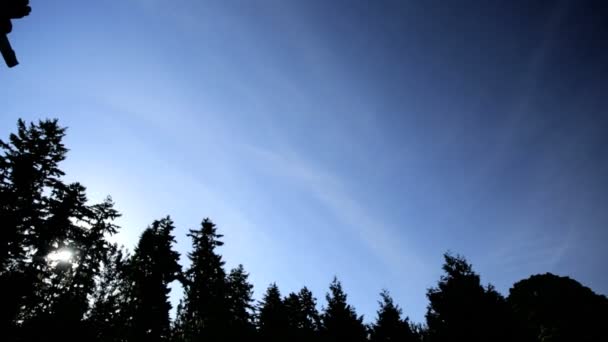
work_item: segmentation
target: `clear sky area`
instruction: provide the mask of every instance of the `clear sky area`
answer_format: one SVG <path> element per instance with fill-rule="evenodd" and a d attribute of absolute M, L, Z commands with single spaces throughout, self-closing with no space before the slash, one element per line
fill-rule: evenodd
<path fill-rule="evenodd" d="M 21 64 L 11 69 L 0 67 L 0 134 L 3 139 L 16 130 L 16 119 L 59 118 L 60 124 L 69 127 L 65 142 L 71 151 L 62 166 L 69 181 L 82 181 L 94 202 L 110 194 L 121 212 L 119 242 L 132 249 L 145 226 L 169 213 L 176 223 L 177 247 L 184 263 L 191 244 L 186 234 L 208 216 L 217 224 L 226 244 L 220 249 L 228 268 L 243 263 L 259 299 L 269 283 L 276 281 L 284 295 L 307 285 L 323 305 L 329 282 L 337 274 L 356 309 L 369 322 L 375 315 L 380 290 L 386 287 L 412 320 L 422 323 L 427 303 L 425 292 L 440 278 L 444 251 L 463 254 L 486 283 L 492 283 L 504 295 L 515 281 L 543 272 L 571 276 L 600 294 L 608 294 L 608 25 L 605 1 L 257 1 L 145 0 L 53 1 L 31 0 L 32 14 L 15 22 L 9 37 Z M 175 289 L 173 302 L 182 294 Z"/>

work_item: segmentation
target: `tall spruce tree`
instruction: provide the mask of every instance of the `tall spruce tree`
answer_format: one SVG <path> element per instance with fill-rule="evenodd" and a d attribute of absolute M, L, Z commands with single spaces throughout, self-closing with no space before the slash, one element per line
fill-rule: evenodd
<path fill-rule="evenodd" d="M 91 332 L 85 318 L 90 306 L 90 299 L 95 289 L 95 279 L 103 262 L 112 248 L 105 237 L 117 232 L 117 226 L 111 222 L 120 215 L 113 207 L 113 202 L 109 198 L 99 204 L 87 206 L 84 186 L 72 184 L 56 191 L 50 197 L 48 214 L 42 222 L 38 238 L 35 242 L 32 261 L 26 270 L 31 276 L 36 275 L 39 280 L 34 282 L 18 318 L 23 321 L 22 338 L 32 340 L 47 339 L 69 341 L 89 339 Z"/>
<path fill-rule="evenodd" d="M 2 225 L 0 232 L 0 286 L 3 290 L 0 294 L 0 326 L 3 336 L 15 337 L 19 313 L 25 304 L 25 300 L 32 297 L 36 284 L 42 277 L 33 272 L 32 257 L 36 240 L 40 235 L 39 230 L 48 211 L 46 207 L 49 200 L 49 196 L 55 189 L 64 187 L 59 178 L 65 174 L 59 168 L 59 163 L 64 160 L 67 150 L 62 142 L 66 129 L 59 127 L 57 120 L 46 120 L 28 125 L 21 119 L 17 123 L 17 133 L 10 135 L 8 141 L 0 140 L 0 210 L 0 221 Z"/>
<path fill-rule="evenodd" d="M 88 324 L 92 331 L 91 336 L 94 341 L 103 342 L 117 342 L 126 341 L 128 333 L 127 329 L 129 316 L 127 309 L 130 305 L 129 287 L 130 283 L 128 269 L 129 256 L 121 249 L 117 245 L 112 245 L 107 257 L 98 275 L 95 290 L 92 297 L 92 304 L 88 319 Z"/>
<path fill-rule="evenodd" d="M 17 134 L 10 134 L 8 142 L 0 140 L 0 148 L 2 152 L 0 159 L 0 218 L 3 225 L 0 231 L 0 271 L 2 275 L 20 268 L 30 251 L 31 245 L 39 236 L 38 231 L 44 218 L 46 210 L 45 206 L 49 200 L 49 194 L 54 190 L 63 187 L 63 183 L 58 179 L 65 174 L 59 168 L 58 164 L 65 159 L 67 150 L 62 142 L 65 132 L 65 128 L 59 127 L 57 120 L 48 120 L 40 121 L 36 124 L 32 123 L 28 126 L 23 120 L 19 119 L 17 123 Z"/>
<path fill-rule="evenodd" d="M 153 222 L 142 234 L 131 260 L 128 275 L 131 280 L 131 314 L 129 332 L 129 336 L 132 341 L 144 341 L 158 342 L 167 341 L 170 336 L 170 320 L 169 313 L 171 306 L 168 297 L 170 291 L 169 284 L 179 278 L 181 274 L 181 267 L 179 263 L 179 255 L 173 248 L 175 240 L 172 232 L 175 228 L 172 220 L 168 217 Z"/>
<path fill-rule="evenodd" d="M 298 335 L 300 322 L 302 319 L 302 315 L 300 311 L 300 302 L 299 297 L 296 293 L 292 292 L 287 295 L 283 300 L 284 307 L 287 320 L 287 328 L 288 340 L 292 341 L 296 340 Z"/>
<path fill-rule="evenodd" d="M 227 299 L 227 292 L 226 275 L 223 267 L 224 263 L 221 256 L 216 252 L 216 248 L 224 245 L 221 240 L 222 235 L 217 233 L 216 225 L 207 218 L 203 220 L 200 230 L 190 230 L 188 236 L 192 238 L 193 250 L 188 255 L 192 265 L 185 273 L 183 281 L 184 289 L 184 296 L 178 320 L 179 324 L 176 328 L 178 335 L 174 337 L 188 342 L 201 341 L 215 342 L 224 340 L 227 335 L 230 319 L 230 311 Z"/>
<path fill-rule="evenodd" d="M 106 236 L 116 233 L 118 227 L 111 222 L 119 216 L 111 199 L 107 198 L 104 202 L 87 207 L 83 210 L 85 214 L 80 217 L 76 215 L 71 216 L 70 221 L 77 223 L 69 229 L 68 239 L 58 243 L 58 249 L 50 253 L 63 253 L 68 252 L 72 254 L 71 260 L 61 261 L 54 267 L 56 283 L 62 285 L 45 294 L 45 302 L 50 303 L 49 307 L 51 316 L 49 323 L 55 335 L 45 334 L 42 338 L 58 339 L 78 341 L 91 338 L 91 330 L 86 321 L 86 315 L 90 308 L 91 298 L 95 290 L 95 281 L 101 266 L 111 252 L 112 245 L 106 240 Z"/>
<path fill-rule="evenodd" d="M 330 292 L 326 295 L 327 305 L 324 310 L 322 316 L 322 337 L 325 342 L 341 342 L 345 341 L 358 342 L 367 340 L 367 333 L 365 325 L 363 323 L 363 317 L 358 317 L 355 310 L 351 305 L 347 303 L 347 296 L 337 278 L 334 278 L 330 286 Z"/>
<path fill-rule="evenodd" d="M 79 286 L 82 280 L 76 262 L 82 260 L 81 247 L 85 231 L 80 229 L 78 221 L 82 220 L 86 214 L 86 199 L 83 188 L 79 183 L 66 186 L 62 185 L 54 189 L 50 195 L 46 204 L 46 214 L 40 221 L 35 229 L 36 233 L 29 236 L 32 242 L 31 247 L 31 261 L 27 264 L 25 271 L 31 282 L 18 319 L 24 323 L 25 339 L 35 339 L 54 336 L 62 328 L 64 324 L 68 324 L 75 329 L 79 329 L 79 321 L 85 311 L 86 299 L 82 300 L 82 290 L 87 291 L 83 288 L 77 288 L 73 294 L 69 289 L 74 285 Z M 56 260 L 55 255 L 71 256 L 68 261 L 62 258 Z"/>
<path fill-rule="evenodd" d="M 389 342 L 394 341 L 407 342 L 412 342 L 416 341 L 416 337 L 410 325 L 408 318 L 402 319 L 402 309 L 395 305 L 392 298 L 387 290 L 383 290 L 380 294 L 381 300 L 379 303 L 380 307 L 377 313 L 377 317 L 375 322 L 370 329 L 370 342 Z"/>
<path fill-rule="evenodd" d="M 298 293 L 300 318 L 299 323 L 299 328 L 301 335 L 305 337 L 306 340 L 312 340 L 319 332 L 321 323 L 319 313 L 317 309 L 317 302 L 311 291 L 307 287 L 303 287 Z"/>
<path fill-rule="evenodd" d="M 286 297 L 284 301 L 287 314 L 289 330 L 289 340 L 300 341 L 310 341 L 318 339 L 320 320 L 319 314 L 316 307 L 316 300 L 311 292 L 308 288 L 304 287 L 297 293 L 291 293 Z"/>
<path fill-rule="evenodd" d="M 481 285 L 479 276 L 473 270 L 471 265 L 461 256 L 456 256 L 446 253 L 444 257 L 445 261 L 443 268 L 446 274 L 442 276 L 436 288 L 429 289 L 427 293 L 429 304 L 426 316 L 428 329 L 427 333 L 430 341 L 435 342 L 459 340 L 466 341 L 510 341 L 512 337 L 509 331 L 508 309 L 503 298 L 491 285 L 486 289 Z"/>
<path fill-rule="evenodd" d="M 255 332 L 253 298 L 253 286 L 248 281 L 249 274 L 244 269 L 243 265 L 239 264 L 236 268 L 232 269 L 228 275 L 227 280 L 227 302 L 230 313 L 230 326 L 228 339 L 238 341 L 243 341 L 253 339 Z"/>
<path fill-rule="evenodd" d="M 67 150 L 62 142 L 65 132 L 54 119 L 27 125 L 19 119 L 17 134 L 11 134 L 8 143 L 0 142 L 0 147 L 4 153 L 0 159 L 0 215 L 3 222 L 2 237 L 7 239 L 0 249 L 0 284 L 8 296 L 3 299 L 2 318 L 3 335 L 12 338 L 19 337 L 26 340 L 44 339 L 69 341 L 87 338 L 88 332 L 84 317 L 89 308 L 89 296 L 93 293 L 95 276 L 104 257 L 108 251 L 106 236 L 116 232 L 117 226 L 111 222 L 119 216 L 109 199 L 97 205 L 88 205 L 84 187 L 77 183 L 66 185 L 59 179 L 63 174 L 57 164 L 65 158 Z"/>
<path fill-rule="evenodd" d="M 286 308 L 279 289 L 276 283 L 272 283 L 268 288 L 259 305 L 258 324 L 258 328 L 260 339 L 263 341 L 283 341 L 287 340 L 289 336 L 288 333 L 289 323 Z"/>

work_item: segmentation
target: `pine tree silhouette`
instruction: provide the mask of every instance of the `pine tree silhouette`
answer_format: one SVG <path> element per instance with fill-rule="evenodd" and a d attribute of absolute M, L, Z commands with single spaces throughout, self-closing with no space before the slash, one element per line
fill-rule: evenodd
<path fill-rule="evenodd" d="M 237 267 L 231 270 L 227 278 L 227 284 L 228 290 L 227 301 L 230 312 L 230 325 L 227 338 L 231 340 L 240 341 L 249 340 L 255 337 L 255 329 L 253 299 L 253 286 L 248 281 L 249 274 L 245 272 L 243 265 L 239 264 Z"/>
<path fill-rule="evenodd" d="M 3 226 L 0 232 L 0 237 L 3 242 L 0 246 L 0 271 L 2 275 L 15 271 L 21 270 L 24 266 L 26 256 L 32 244 L 38 245 L 43 244 L 38 241 L 43 236 L 39 230 L 45 214 L 45 204 L 49 202 L 49 193 L 65 187 L 58 179 L 65 174 L 59 169 L 58 165 L 65 157 L 67 150 L 62 142 L 66 129 L 58 126 L 57 120 L 45 120 L 28 126 L 21 118 L 17 123 L 17 134 L 10 134 L 8 142 L 0 140 L 0 148 L 4 154 L 0 158 L 0 216 Z"/>
<path fill-rule="evenodd" d="M 18 132 L 10 135 L 8 143 L 1 141 L 0 146 L 4 153 L 0 159 L 0 215 L 3 222 L 2 237 L 6 239 L 0 252 L 0 284 L 3 288 L 2 327 L 5 336 L 29 340 L 60 339 L 67 341 L 87 338 L 89 333 L 84 317 L 89 310 L 89 297 L 94 291 L 95 279 L 102 261 L 109 249 L 106 236 L 115 234 L 117 227 L 111 222 L 119 216 L 110 199 L 96 205 L 87 204 L 85 188 L 77 183 L 66 185 L 61 180 L 63 173 L 57 165 L 65 158 L 67 150 L 62 142 L 66 130 L 58 126 L 57 120 L 45 120 L 28 126 L 20 119 L 17 124 Z M 52 257 L 55 253 L 71 257 L 66 260 L 53 261 Z"/>
<path fill-rule="evenodd" d="M 318 340 L 319 337 L 320 317 L 316 307 L 316 300 L 311 292 L 308 288 L 304 287 L 297 293 L 291 293 L 286 297 L 284 301 L 287 313 L 289 332 L 288 331 L 289 340 L 300 341 L 307 341 Z"/>
<path fill-rule="evenodd" d="M 288 324 L 289 324 L 286 307 L 282 299 L 280 291 L 276 283 L 272 283 L 268 288 L 259 305 L 258 326 L 260 339 L 263 341 L 285 341 L 288 337 Z"/>
<path fill-rule="evenodd" d="M 221 240 L 222 235 L 218 234 L 215 224 L 207 218 L 203 220 L 200 230 L 190 230 L 188 236 L 192 237 L 193 251 L 188 254 L 191 264 L 190 268 L 185 272 L 184 281 L 184 296 L 179 320 L 181 325 L 176 330 L 182 335 L 174 337 L 185 341 L 222 341 L 226 337 L 230 319 L 230 311 L 227 299 L 227 292 L 226 275 L 223 267 L 224 263 L 221 256 L 216 252 L 216 248 L 224 245 Z"/>
<path fill-rule="evenodd" d="M 335 277 L 330 285 L 330 292 L 326 295 L 327 305 L 324 310 L 322 316 L 322 324 L 321 335 L 324 341 L 329 342 L 335 342 L 350 341 L 355 342 L 367 340 L 367 333 L 365 325 L 363 323 L 363 317 L 358 317 L 353 307 L 347 303 L 347 296 L 344 292 L 341 283 Z"/>
<path fill-rule="evenodd" d="M 129 317 L 127 308 L 131 305 L 130 300 L 133 300 L 129 295 L 128 264 L 129 256 L 114 243 L 111 247 L 100 271 L 93 296 L 92 305 L 88 320 L 88 324 L 92 332 L 91 333 L 93 340 L 100 342 L 116 342 L 125 341 L 128 334 L 128 321 Z"/>
<path fill-rule="evenodd" d="M 129 333 L 131 341 L 143 341 L 160 342 L 167 341 L 170 337 L 170 322 L 169 313 L 171 306 L 168 299 L 169 290 L 169 284 L 179 278 L 181 273 L 181 267 L 178 262 L 179 254 L 172 249 L 175 239 L 172 233 L 175 228 L 172 220 L 168 217 L 154 221 L 142 234 L 132 257 L 129 268 L 131 283 L 130 293 L 132 297 L 131 304 L 132 315 L 130 323 Z"/>
<path fill-rule="evenodd" d="M 472 270 L 472 266 L 461 256 L 456 256 L 446 253 L 443 269 L 446 274 L 442 276 L 437 287 L 429 289 L 427 293 L 429 304 L 426 316 L 428 328 L 428 337 L 431 342 L 440 341 L 462 340 L 471 341 L 508 341 L 512 339 L 511 334 L 505 333 L 509 330 L 508 311 L 503 298 L 490 285 L 487 290 L 481 285 L 479 276 Z"/>
<path fill-rule="evenodd" d="M 392 341 L 413 342 L 417 340 L 417 337 L 410 326 L 408 318 L 402 319 L 401 315 L 402 311 L 399 306 L 395 305 L 392 298 L 387 290 L 383 290 L 380 294 L 382 300 L 379 302 L 380 308 L 377 313 L 377 317 L 375 322 L 370 329 L 370 342 L 388 342 Z"/>

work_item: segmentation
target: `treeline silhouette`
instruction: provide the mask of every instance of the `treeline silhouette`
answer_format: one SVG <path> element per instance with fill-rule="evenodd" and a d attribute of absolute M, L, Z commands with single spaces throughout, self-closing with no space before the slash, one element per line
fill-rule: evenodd
<path fill-rule="evenodd" d="M 1 224 L 0 269 L 1 336 L 3 341 L 143 341 L 166 342 L 223 341 L 350 341 L 354 342 L 477 341 L 607 341 L 608 315 L 608 299 L 571 279 L 550 274 L 535 275 L 514 284 L 505 298 L 490 285 L 484 286 L 470 264 L 462 256 L 445 254 L 444 273 L 437 285 L 426 292 L 429 302 L 425 325 L 411 323 L 386 290 L 380 292 L 378 315 L 369 326 L 350 304 L 339 280 L 334 278 L 321 306 L 308 287 L 283 296 L 276 284 L 269 285 L 260 303 L 253 303 L 253 288 L 242 265 L 227 271 L 217 248 L 223 244 L 221 235 L 212 220 L 204 219 L 199 228 L 189 230 L 192 246 L 188 254 L 189 266 L 184 270 L 179 263 L 179 255 L 175 250 L 174 223 L 168 216 L 155 221 L 145 229 L 131 254 L 107 239 L 120 228 L 113 222 L 119 217 L 110 198 L 98 204 L 88 204 L 84 186 L 77 183 L 65 184 L 58 164 L 66 158 L 67 149 L 62 143 L 66 130 L 54 119 L 27 124 L 19 119 L 16 132 L 6 141 L 0 140 L 0 220 Z M 181 282 L 184 290 L 174 321 L 170 318 L 169 285 L 175 281 Z"/>

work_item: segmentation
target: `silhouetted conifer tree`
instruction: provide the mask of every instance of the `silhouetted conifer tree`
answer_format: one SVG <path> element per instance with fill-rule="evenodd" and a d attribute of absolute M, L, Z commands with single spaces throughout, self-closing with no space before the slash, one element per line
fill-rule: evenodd
<path fill-rule="evenodd" d="M 120 249 L 114 244 L 110 250 L 98 277 L 95 291 L 92 297 L 92 305 L 88 320 L 89 325 L 92 331 L 91 335 L 95 341 L 102 342 L 118 342 L 125 341 L 127 336 L 128 330 L 127 331 L 129 317 L 127 309 L 131 304 L 129 294 L 128 263 L 129 257 Z"/>
<path fill-rule="evenodd" d="M 170 340 L 173 342 L 181 342 L 185 340 L 185 333 L 186 325 L 184 321 L 185 317 L 184 308 L 184 301 L 182 297 L 177 305 L 175 318 L 172 323 L 171 336 Z"/>
<path fill-rule="evenodd" d="M 63 186 L 59 179 L 64 174 L 57 165 L 65 158 L 67 150 L 62 142 L 66 129 L 59 127 L 56 120 L 47 120 L 28 125 L 22 120 L 17 121 L 17 133 L 10 134 L 8 142 L 0 140 L 0 148 L 2 152 L 0 159 L 0 221 L 2 225 L 0 232 L 0 285 L 3 290 L 0 299 L 0 328 L 5 336 L 14 336 L 18 316 L 25 300 L 32 297 L 34 286 L 40 277 L 32 272 L 31 257 L 34 252 L 34 244 L 39 245 L 37 240 L 40 236 L 39 230 L 47 212 L 46 206 L 49 201 L 49 194 L 55 189 Z"/>
<path fill-rule="evenodd" d="M 317 302 L 311 291 L 307 287 L 303 287 L 298 293 L 299 305 L 300 305 L 299 310 L 300 314 L 299 325 L 300 331 L 304 332 L 304 336 L 315 336 L 319 332 L 320 326 L 320 317 L 319 313 L 317 309 Z"/>
<path fill-rule="evenodd" d="M 304 287 L 297 293 L 291 293 L 286 297 L 284 301 L 287 314 L 289 331 L 289 339 L 297 341 L 309 341 L 318 340 L 318 336 L 320 323 L 320 318 L 316 306 L 316 300 L 311 292 L 308 288 Z"/>
<path fill-rule="evenodd" d="M 19 119 L 17 134 L 10 135 L 10 143 L 0 143 L 5 153 L 1 158 L 0 169 L 0 214 L 7 224 L 2 229 L 8 243 L 3 246 L 1 253 L 0 285 L 5 289 L 11 289 L 12 298 L 5 298 L 7 304 L 2 310 L 3 324 L 8 336 L 15 336 L 17 326 L 21 326 L 22 338 L 29 340 L 60 340 L 67 341 L 87 338 L 88 331 L 83 317 L 89 309 L 88 297 L 93 293 L 95 280 L 100 264 L 108 251 L 108 244 L 105 237 L 116 232 L 117 228 L 112 222 L 118 215 L 109 199 L 100 204 L 88 206 L 84 187 L 77 183 L 66 185 L 59 179 L 63 174 L 57 164 L 65 158 L 66 149 L 61 142 L 65 129 L 59 127 L 56 120 L 48 120 L 27 126 Z M 52 254 L 63 254 L 66 260 L 51 260 Z"/>
<path fill-rule="evenodd" d="M 245 272 L 243 265 L 239 264 L 236 268 L 232 269 L 228 275 L 227 280 L 227 302 L 230 312 L 230 325 L 227 338 L 233 340 L 243 341 L 253 338 L 255 334 L 253 298 L 253 286 L 248 281 L 248 273 Z"/>
<path fill-rule="evenodd" d="M 430 303 L 426 314 L 429 340 L 433 342 L 440 341 L 510 341 L 511 337 L 509 333 L 509 325 L 507 308 L 504 304 L 504 299 L 490 286 L 486 289 L 481 285 L 479 276 L 473 271 L 471 266 L 463 257 L 444 254 L 445 261 L 443 268 L 446 274 L 442 276 L 437 287 L 428 290 L 427 295 Z"/>
<path fill-rule="evenodd" d="M 258 322 L 258 328 L 260 339 L 264 341 L 285 341 L 288 337 L 288 325 L 289 323 L 285 304 L 282 299 L 280 291 L 276 283 L 272 283 L 268 288 L 259 305 Z"/>
<path fill-rule="evenodd" d="M 192 237 L 193 251 L 188 254 L 191 264 L 190 268 L 185 272 L 184 281 L 184 296 L 179 319 L 180 326 L 176 326 L 176 333 L 180 334 L 174 338 L 185 341 L 223 341 L 227 335 L 230 319 L 230 310 L 227 299 L 227 292 L 226 275 L 223 267 L 224 263 L 220 255 L 216 253 L 216 248 L 224 245 L 220 239 L 222 235 L 218 234 L 215 224 L 210 219 L 204 219 L 199 230 L 190 230 L 188 236 Z"/>
<path fill-rule="evenodd" d="M 30 270 L 43 279 L 35 283 L 34 290 L 25 302 L 25 306 L 21 313 L 24 324 L 24 331 L 27 339 L 41 340 L 48 339 L 54 340 L 73 341 L 90 338 L 90 330 L 86 324 L 85 315 L 89 310 L 90 299 L 95 289 L 95 279 L 102 263 L 110 250 L 110 245 L 104 237 L 116 231 L 116 226 L 110 222 L 118 216 L 111 200 L 92 206 L 85 206 L 84 188 L 80 186 L 68 187 L 74 194 L 68 196 L 68 204 L 62 203 L 57 213 L 52 213 L 49 219 L 43 222 L 43 226 L 48 224 L 48 236 L 53 241 L 50 248 L 41 245 L 34 256 Z M 71 259 L 52 261 L 49 257 L 56 253 L 71 253 Z M 46 247 L 46 257 L 37 252 Z"/>
<path fill-rule="evenodd" d="M 298 327 L 300 324 L 301 319 L 300 306 L 300 302 L 299 298 L 297 294 L 292 292 L 283 299 L 284 309 L 285 307 L 285 313 L 287 320 L 287 334 L 289 340 L 296 340 L 298 335 Z"/>
<path fill-rule="evenodd" d="M 428 335 L 428 331 L 427 326 L 421 323 L 414 323 L 410 322 L 410 327 L 414 336 L 414 340 L 416 341 L 423 342 L 429 341 Z"/>
<path fill-rule="evenodd" d="M 363 317 L 358 317 L 353 307 L 347 303 L 347 296 L 343 291 L 341 283 L 335 277 L 330 285 L 330 292 L 326 295 L 327 305 L 324 309 L 322 316 L 322 329 L 321 331 L 323 340 L 327 342 L 338 342 L 347 341 L 358 342 L 367 340 L 367 333 L 365 325 L 363 323 Z"/>
<path fill-rule="evenodd" d="M 410 326 L 409 318 L 401 319 L 402 310 L 396 305 L 395 305 L 388 291 L 384 290 L 380 293 L 381 301 L 379 302 L 380 308 L 377 313 L 377 317 L 375 322 L 370 329 L 370 342 L 387 342 L 391 341 L 412 342 L 416 341 L 417 339 Z"/>
<path fill-rule="evenodd" d="M 130 305 L 131 311 L 129 333 L 131 341 L 145 341 L 158 342 L 167 341 L 170 336 L 170 320 L 169 313 L 171 306 L 168 297 L 170 291 L 169 284 L 179 278 L 181 274 L 181 267 L 179 263 L 179 254 L 172 248 L 175 241 L 173 234 L 174 224 L 170 217 L 155 221 L 143 232 L 130 262 L 129 275 L 131 282 L 130 294 L 132 298 Z"/>
<path fill-rule="evenodd" d="M 10 134 L 8 142 L 0 140 L 0 148 L 4 154 L 0 158 L 0 216 L 3 226 L 0 232 L 0 237 L 3 242 L 0 246 L 0 272 L 4 273 L 21 267 L 27 254 L 32 252 L 27 248 L 39 238 L 38 230 L 45 215 L 45 206 L 49 199 L 49 192 L 63 185 L 58 179 L 65 174 L 59 169 L 58 165 L 65 157 L 67 150 L 62 142 L 65 132 L 65 128 L 58 127 L 57 120 L 46 120 L 27 126 L 25 122 L 20 119 L 17 124 L 17 134 Z"/>

